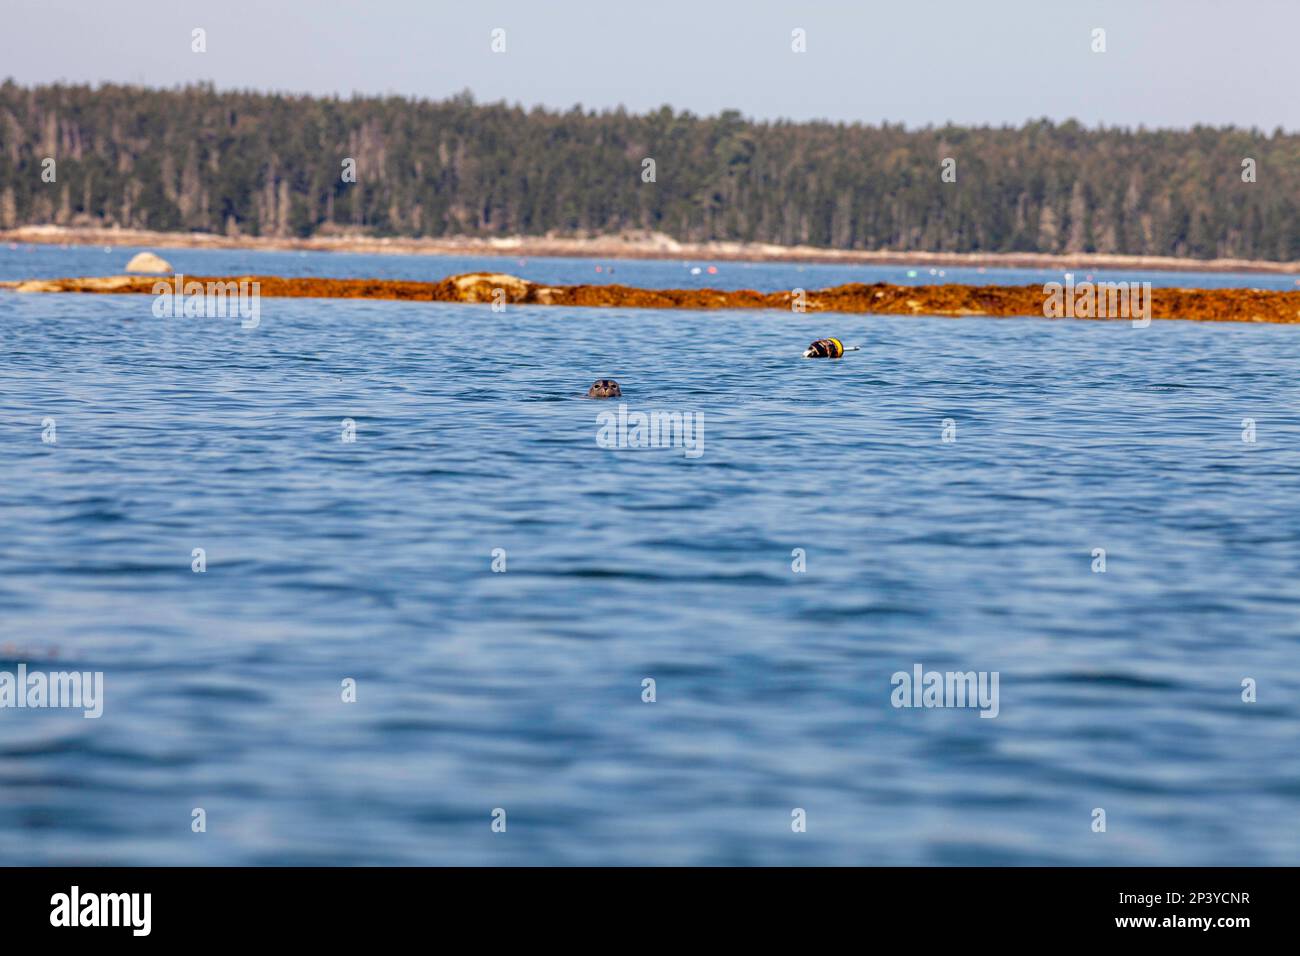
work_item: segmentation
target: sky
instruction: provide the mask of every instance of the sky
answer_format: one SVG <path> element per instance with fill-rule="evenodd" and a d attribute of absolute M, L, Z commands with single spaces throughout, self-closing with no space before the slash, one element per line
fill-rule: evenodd
<path fill-rule="evenodd" d="M 1109 126 L 1185 128 L 1198 123 L 1300 131 L 1300 0 L 691 0 L 44 0 L 0 0 L 0 75 L 27 84 L 46 82 L 126 82 L 168 87 L 201 80 L 226 88 L 350 95 L 355 92 L 440 99 L 468 89 L 478 101 L 555 107 L 624 108 L 638 113 L 665 105 L 703 115 L 734 108 L 755 119 L 824 119 L 867 123 L 1015 125 L 1041 117 Z M 193 29 L 206 31 L 206 53 L 192 51 Z M 792 30 L 805 30 L 806 53 L 792 51 Z M 505 30 L 505 53 L 491 51 L 494 29 Z M 1097 28 L 1105 30 L 1105 52 L 1092 51 Z"/>

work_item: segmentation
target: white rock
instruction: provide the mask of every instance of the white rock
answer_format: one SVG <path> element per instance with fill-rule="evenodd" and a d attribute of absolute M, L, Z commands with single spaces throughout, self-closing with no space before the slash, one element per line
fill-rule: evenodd
<path fill-rule="evenodd" d="M 172 266 L 166 261 L 152 252 L 141 252 L 132 258 L 126 268 L 128 273 L 172 274 L 174 270 Z"/>

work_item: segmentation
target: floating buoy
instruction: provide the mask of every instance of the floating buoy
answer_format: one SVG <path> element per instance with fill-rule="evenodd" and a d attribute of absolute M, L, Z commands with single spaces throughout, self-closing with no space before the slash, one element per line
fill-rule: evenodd
<path fill-rule="evenodd" d="M 860 350 L 859 346 L 845 346 L 838 338 L 825 338 L 813 341 L 803 354 L 804 358 L 840 358 L 848 351 Z"/>

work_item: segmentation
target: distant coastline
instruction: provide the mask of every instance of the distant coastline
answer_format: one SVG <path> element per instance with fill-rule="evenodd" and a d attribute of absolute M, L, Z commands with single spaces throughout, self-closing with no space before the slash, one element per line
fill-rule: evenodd
<path fill-rule="evenodd" d="M 679 242 L 661 233 L 636 232 L 590 237 L 549 236 L 416 238 L 346 235 L 297 238 L 59 226 L 50 225 L 0 230 L 0 243 L 171 248 L 240 249 L 267 251 L 304 251 L 373 254 L 640 259 L 665 259 L 842 264 L 1042 269 L 1050 271 L 1081 270 L 1130 270 L 1184 272 L 1245 272 L 1300 275 L 1300 262 L 1234 259 L 1205 260 L 1173 257 L 1113 254 L 961 253 L 845 250 L 725 241 L 697 243 Z"/>

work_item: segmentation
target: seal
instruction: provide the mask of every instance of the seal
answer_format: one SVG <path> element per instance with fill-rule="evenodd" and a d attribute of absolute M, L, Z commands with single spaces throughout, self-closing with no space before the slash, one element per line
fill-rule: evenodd
<path fill-rule="evenodd" d="M 833 358 L 837 359 L 843 356 L 846 351 L 854 351 L 859 350 L 860 346 L 845 346 L 838 338 L 825 338 L 817 340 L 810 344 L 803 354 L 804 358 Z"/>
<path fill-rule="evenodd" d="M 592 398 L 606 398 L 621 397 L 622 393 L 619 385 L 616 381 L 608 379 L 600 379 L 593 384 L 587 393 L 587 397 Z"/>

